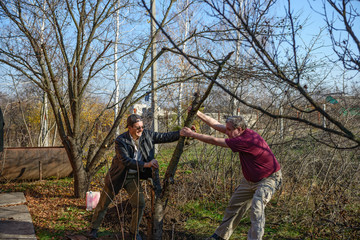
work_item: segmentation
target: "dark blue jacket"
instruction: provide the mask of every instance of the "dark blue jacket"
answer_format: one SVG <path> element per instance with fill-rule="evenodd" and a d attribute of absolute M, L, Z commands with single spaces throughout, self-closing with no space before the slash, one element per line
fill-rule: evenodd
<path fill-rule="evenodd" d="M 131 141 L 130 135 L 128 131 L 118 136 L 115 141 L 115 148 L 116 154 L 112 161 L 112 164 L 108 173 L 105 179 L 105 183 L 110 189 L 114 189 L 116 195 L 121 188 L 129 169 L 138 170 L 141 179 L 146 179 L 151 178 L 152 174 L 151 168 L 144 168 L 145 162 L 149 162 L 154 159 L 155 151 L 155 144 L 162 143 L 167 143 L 177 141 L 180 137 L 180 132 L 178 131 L 166 133 L 162 133 L 154 132 L 145 129 L 142 134 L 139 140 L 139 150 L 142 154 L 142 159 L 138 162 L 134 157 L 134 147 Z"/>

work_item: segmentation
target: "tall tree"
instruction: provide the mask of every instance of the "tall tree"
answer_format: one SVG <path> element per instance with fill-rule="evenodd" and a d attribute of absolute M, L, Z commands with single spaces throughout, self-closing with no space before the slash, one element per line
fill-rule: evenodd
<path fill-rule="evenodd" d="M 132 2 L 123 0 L 119 6 L 117 1 L 104 1 L 100 0 L 84 1 L 69 0 L 61 1 L 36 1 L 30 2 L 18 0 L 0 2 L 0 19 L 2 26 L 0 33 L 0 63 L 5 65 L 15 74 L 21 75 L 46 93 L 58 128 L 59 136 L 66 150 L 73 169 L 74 179 L 74 193 L 76 197 L 84 197 L 94 175 L 106 162 L 103 158 L 104 153 L 112 145 L 116 130 L 131 104 L 142 97 L 137 92 L 143 85 L 144 79 L 152 64 L 166 51 L 159 51 L 152 61 L 149 61 L 150 46 L 156 35 L 151 40 L 140 33 L 135 34 L 128 38 L 129 42 L 118 44 L 122 46 L 121 50 L 118 54 L 118 59 L 129 55 L 133 61 L 132 68 L 136 65 L 136 73 L 133 69 L 127 76 L 133 76 L 133 80 L 127 90 L 128 91 L 121 101 L 116 118 L 109 132 L 103 137 L 95 141 L 91 140 L 102 115 L 111 109 L 114 103 L 110 101 L 106 108 L 98 112 L 94 122 L 84 127 L 85 120 L 81 116 L 84 102 L 89 93 L 99 81 L 103 87 L 104 79 L 112 73 L 109 67 L 114 63 L 112 47 L 114 38 L 113 17 L 118 10 L 125 21 Z M 160 24 L 165 25 L 172 2 L 164 14 Z M 134 17 L 142 17 L 138 13 Z M 133 19 L 128 19 L 130 25 Z"/>
<path fill-rule="evenodd" d="M 318 43 L 320 34 L 315 37 L 307 44 L 300 34 L 305 26 L 293 12 L 292 1 L 288 0 L 284 7 L 278 0 L 237 0 L 233 1 L 205 0 L 208 18 L 203 19 L 204 29 L 208 30 L 201 35 L 205 38 L 213 40 L 211 46 L 215 49 L 223 49 L 217 53 L 222 55 L 224 50 L 233 50 L 241 39 L 241 49 L 245 54 L 241 56 L 247 60 L 245 68 L 235 64 L 228 69 L 229 77 L 215 81 L 203 72 L 207 79 L 215 82 L 217 86 L 244 106 L 252 108 L 272 118 L 295 121 L 319 130 L 323 133 L 328 133 L 329 138 L 325 138 L 323 134 L 313 134 L 319 141 L 329 140 L 326 142 L 336 147 L 358 147 L 360 143 L 360 137 L 351 124 L 334 111 L 324 108 L 326 94 L 330 93 L 330 88 L 326 89 L 329 72 L 325 69 L 331 62 L 325 57 L 320 61 L 312 55 L 321 47 Z M 353 50 L 358 49 L 356 33 L 350 26 L 357 25 L 353 22 L 358 18 L 356 8 L 337 5 L 333 3 L 333 7 L 339 6 L 337 12 L 342 13 L 348 8 L 348 14 L 341 15 L 341 19 L 345 22 L 345 30 L 356 44 Z M 346 48 L 348 40 L 336 41 L 334 46 L 343 50 L 340 54 L 347 64 L 352 64 L 352 68 L 356 70 L 358 55 Z M 232 76 L 238 76 L 249 84 L 246 96 L 251 95 L 251 98 L 246 98 L 226 85 L 227 80 L 233 81 Z M 201 66 L 179 48 L 176 49 L 197 69 Z M 335 145 L 330 137 L 334 135 L 349 141 L 343 144 L 338 141 Z M 322 124 L 315 116 L 321 116 L 328 124 Z M 337 29 L 329 25 L 332 32 Z M 280 7 L 285 10 L 281 15 Z M 343 1 L 346 6 L 350 1 Z"/>
<path fill-rule="evenodd" d="M 163 182 L 163 186 L 161 189 L 159 176 L 157 170 L 153 174 L 154 184 L 156 189 L 155 194 L 153 225 L 153 239 L 159 240 L 162 239 L 162 230 L 163 222 L 165 211 L 169 197 L 171 193 L 171 184 L 173 184 L 178 163 L 182 154 L 185 143 L 185 137 L 180 137 L 169 164 L 168 168 L 167 168 Z M 200 93 L 196 93 L 194 101 L 192 103 L 192 107 L 183 125 L 190 128 L 196 116 L 197 112 L 200 108 L 209 95 L 214 84 L 215 83 L 211 81 L 205 92 L 201 97 Z M 216 62 L 218 66 L 216 71 L 212 77 L 215 81 L 219 76 L 225 63 L 231 57 L 232 53 L 227 55 L 224 60 L 220 62 Z"/>
<path fill-rule="evenodd" d="M 60 137 L 69 157 L 73 170 L 75 182 L 75 195 L 83 198 L 96 168 L 88 168 L 89 164 L 84 166 L 85 149 L 88 147 L 87 140 L 92 131 L 83 132 L 81 128 L 81 116 L 82 106 L 88 85 L 108 63 L 104 61 L 111 42 L 98 36 L 109 24 L 109 18 L 115 10 L 114 3 L 110 1 L 106 3 L 99 1 L 94 2 L 74 1 L 49 1 L 28 3 L 23 1 L 1 1 L 0 5 L 3 25 L 1 47 L 1 56 L 0 61 L 24 76 L 44 91 L 47 95 L 57 123 Z M 104 142 L 101 149 L 108 143 Z M 91 156 L 90 150 L 87 157 Z"/>

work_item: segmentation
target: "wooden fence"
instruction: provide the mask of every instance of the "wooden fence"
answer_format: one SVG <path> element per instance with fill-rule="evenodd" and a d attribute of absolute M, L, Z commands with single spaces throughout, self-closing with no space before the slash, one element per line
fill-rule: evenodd
<path fill-rule="evenodd" d="M 65 150 L 63 147 L 30 147 L 22 148 L 4 148 L 4 152 L 0 152 L 0 181 L 33 180 L 40 180 L 51 177 L 62 178 L 70 175 L 72 171 L 72 168 Z"/>

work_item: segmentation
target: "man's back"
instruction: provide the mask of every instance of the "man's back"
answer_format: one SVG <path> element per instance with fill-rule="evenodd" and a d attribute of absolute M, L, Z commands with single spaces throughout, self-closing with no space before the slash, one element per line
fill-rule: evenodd
<path fill-rule="evenodd" d="M 280 165 L 266 142 L 259 134 L 254 131 L 250 129 L 246 129 L 243 134 L 235 138 L 230 138 L 226 140 L 227 145 L 231 148 L 233 152 L 238 152 L 241 161 L 242 169 L 245 178 L 249 181 L 253 182 L 257 182 L 264 178 L 269 176 L 276 171 L 280 170 Z"/>

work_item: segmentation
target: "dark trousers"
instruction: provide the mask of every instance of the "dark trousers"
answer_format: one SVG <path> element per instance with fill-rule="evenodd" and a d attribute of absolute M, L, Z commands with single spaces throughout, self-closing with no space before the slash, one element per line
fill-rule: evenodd
<path fill-rule="evenodd" d="M 132 218 L 130 228 L 131 233 L 137 233 L 141 220 L 145 206 L 145 201 L 142 187 L 141 186 L 140 181 L 137 174 L 128 174 L 124 183 L 123 187 L 129 195 L 129 201 L 132 207 Z M 112 186 L 105 185 L 100 197 L 97 207 L 96 207 L 92 218 L 91 227 L 98 230 L 106 214 L 109 205 L 113 200 L 117 193 L 114 193 Z"/>

